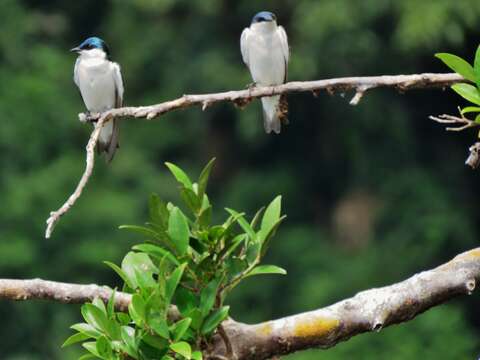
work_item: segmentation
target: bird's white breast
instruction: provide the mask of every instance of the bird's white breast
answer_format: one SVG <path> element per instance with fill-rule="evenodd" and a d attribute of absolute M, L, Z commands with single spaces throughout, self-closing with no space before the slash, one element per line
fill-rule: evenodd
<path fill-rule="evenodd" d="M 115 107 L 115 82 L 114 80 L 112 63 L 107 58 L 93 57 L 79 57 L 75 71 L 77 72 L 76 77 L 78 81 L 78 86 L 87 109 L 91 112 L 102 112 Z"/>
<path fill-rule="evenodd" d="M 284 83 L 286 68 L 285 59 L 282 50 L 280 39 L 276 31 L 271 33 L 259 32 L 255 32 L 253 33 L 249 42 L 249 66 L 253 79 L 257 84 L 266 86 L 271 85 L 278 85 Z"/>

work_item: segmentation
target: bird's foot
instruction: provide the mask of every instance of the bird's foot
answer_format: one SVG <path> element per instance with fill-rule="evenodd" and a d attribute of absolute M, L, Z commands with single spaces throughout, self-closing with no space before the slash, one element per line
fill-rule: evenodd
<path fill-rule="evenodd" d="M 248 89 L 251 90 L 257 87 L 257 83 L 255 82 L 253 82 L 246 85 L 247 90 Z"/>
<path fill-rule="evenodd" d="M 92 113 L 88 111 L 84 113 L 81 113 L 78 115 L 79 119 L 80 122 L 85 123 L 93 123 L 97 121 L 99 117 L 100 114 L 98 113 Z"/>

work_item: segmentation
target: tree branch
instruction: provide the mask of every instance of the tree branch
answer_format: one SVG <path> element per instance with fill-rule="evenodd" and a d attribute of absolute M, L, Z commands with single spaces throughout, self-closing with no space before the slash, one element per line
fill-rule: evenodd
<path fill-rule="evenodd" d="M 50 238 L 56 224 L 64 214 L 68 212 L 78 199 L 86 185 L 93 171 L 95 159 L 95 149 L 100 133 L 101 128 L 105 122 L 111 119 L 111 115 L 105 112 L 96 123 L 94 129 L 91 134 L 86 147 L 86 166 L 83 174 L 75 190 L 61 207 L 57 210 L 50 213 L 50 217 L 46 220 L 47 226 L 45 236 L 46 238 Z"/>
<path fill-rule="evenodd" d="M 82 304 L 87 302 L 91 302 L 94 298 L 98 297 L 107 302 L 112 294 L 112 289 L 105 286 L 100 286 L 92 284 L 88 285 L 82 285 L 50 281 L 39 279 L 24 280 L 4 279 L 0 279 L 0 299 L 5 299 L 17 301 L 34 300 L 50 300 L 68 304 Z M 116 292 L 115 301 L 115 306 L 118 311 L 127 311 L 131 298 L 130 294 L 120 292 Z"/>
<path fill-rule="evenodd" d="M 139 118 L 153 119 L 161 115 L 176 110 L 196 106 L 201 106 L 203 111 L 215 103 L 224 102 L 231 102 L 240 107 L 244 107 L 254 99 L 268 96 L 302 92 L 311 92 L 317 97 L 319 90 L 325 90 L 330 94 L 336 92 L 355 91 L 355 95 L 350 102 L 351 105 L 357 105 L 368 90 L 384 87 L 391 87 L 400 91 L 422 88 L 444 88 L 458 82 L 466 82 L 464 78 L 455 73 L 438 74 L 430 73 L 409 75 L 390 75 L 366 77 L 350 77 L 312 81 L 292 82 L 277 86 L 269 87 L 256 87 L 238 91 L 230 91 L 218 93 L 195 95 L 184 95 L 177 99 L 150 106 L 130 107 L 124 107 L 110 110 L 101 114 L 90 116 L 88 120 L 97 122 L 97 125 L 91 135 L 87 145 L 86 168 L 74 192 L 60 209 L 51 213 L 47 221 L 46 238 L 50 237 L 54 227 L 59 220 L 74 204 L 78 200 L 92 173 L 94 164 L 94 150 L 99 136 L 100 128 L 99 123 L 103 123 L 112 118 L 134 117 Z M 84 115 L 80 113 L 79 118 L 84 119 Z"/>
<path fill-rule="evenodd" d="M 221 102 L 231 102 L 239 106 L 244 106 L 254 99 L 268 96 L 302 92 L 312 92 L 318 95 L 318 91 L 325 90 L 331 94 L 335 92 L 355 91 L 356 94 L 350 103 L 356 106 L 367 91 L 375 88 L 390 87 L 402 91 L 423 88 L 445 88 L 453 84 L 467 81 L 462 77 L 455 73 L 438 74 L 434 73 L 425 73 L 409 75 L 391 75 L 364 77 L 349 77 L 309 81 L 302 81 L 290 82 L 282 85 L 269 87 L 254 87 L 244 90 L 195 95 L 184 95 L 177 99 L 149 106 L 119 108 L 108 111 L 115 118 L 127 117 L 146 118 L 150 120 L 156 117 L 175 110 L 196 106 L 201 106 L 203 111 L 212 105 Z"/>
<path fill-rule="evenodd" d="M 449 262 L 434 269 L 419 273 L 404 281 L 389 286 L 367 290 L 359 293 L 353 297 L 320 309 L 254 325 L 243 324 L 230 319 L 223 323 L 223 328 L 231 346 L 232 358 L 239 360 L 262 360 L 278 355 L 282 355 L 309 348 L 328 348 L 361 333 L 380 330 L 388 326 L 408 321 L 427 310 L 450 300 L 460 295 L 471 294 L 480 278 L 480 247 L 459 255 Z M 37 280 L 0 280 L 0 298 L 14 300 L 48 299 L 65 303 L 81 303 L 92 300 L 96 295 L 107 301 L 111 293 L 110 289 L 94 285 L 76 285 Z M 221 336 L 216 335 L 211 353 L 205 354 L 206 359 L 225 358 L 226 353 L 225 343 Z M 124 312 L 130 300 L 130 295 L 118 292 L 116 298 L 116 308 Z"/>

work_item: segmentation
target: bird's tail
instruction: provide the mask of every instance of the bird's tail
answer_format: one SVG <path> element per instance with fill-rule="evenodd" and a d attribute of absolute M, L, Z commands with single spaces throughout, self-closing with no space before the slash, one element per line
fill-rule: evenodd
<path fill-rule="evenodd" d="M 111 162 L 119 145 L 118 138 L 118 124 L 117 120 L 113 119 L 104 124 L 101 130 L 98 141 L 97 148 L 100 153 L 105 151 L 105 159 L 107 163 Z"/>
<path fill-rule="evenodd" d="M 266 97 L 261 99 L 262 103 L 264 119 L 264 127 L 267 134 L 273 132 L 277 134 L 281 133 L 281 123 L 288 124 L 288 118 L 287 120 L 288 110 L 288 104 L 285 96 L 276 95 L 278 96 Z"/>

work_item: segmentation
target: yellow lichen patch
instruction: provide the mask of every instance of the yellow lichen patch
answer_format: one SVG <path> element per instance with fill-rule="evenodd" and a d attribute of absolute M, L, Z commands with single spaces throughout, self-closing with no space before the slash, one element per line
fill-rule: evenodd
<path fill-rule="evenodd" d="M 317 317 L 312 319 L 301 321 L 295 325 L 294 330 L 294 336 L 301 337 L 319 337 L 327 335 L 333 331 L 338 327 L 340 322 L 338 319 L 322 317 Z"/>
<path fill-rule="evenodd" d="M 269 321 L 259 327 L 258 332 L 259 335 L 269 336 L 271 334 L 272 330 L 272 326 Z"/>
<path fill-rule="evenodd" d="M 480 248 L 477 248 L 460 255 L 460 258 L 468 260 L 472 260 L 480 258 Z"/>

